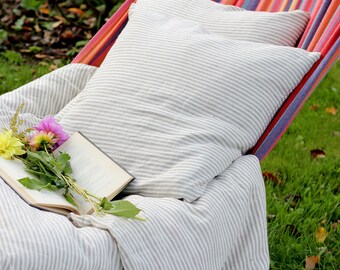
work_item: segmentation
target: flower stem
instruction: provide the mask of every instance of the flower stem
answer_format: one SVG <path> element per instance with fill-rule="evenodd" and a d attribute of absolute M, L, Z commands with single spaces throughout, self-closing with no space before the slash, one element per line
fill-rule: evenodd
<path fill-rule="evenodd" d="M 98 207 L 96 204 L 90 197 L 85 190 L 84 190 L 80 187 L 79 186 L 74 180 L 69 177 L 62 175 L 61 175 L 63 179 L 71 189 L 80 195 L 84 197 L 84 199 L 90 203 L 94 209 L 94 210 L 97 215 L 99 214 Z"/>

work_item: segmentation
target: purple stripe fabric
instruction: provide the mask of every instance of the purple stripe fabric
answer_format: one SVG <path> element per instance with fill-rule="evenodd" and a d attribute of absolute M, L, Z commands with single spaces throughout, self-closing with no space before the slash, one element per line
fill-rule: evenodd
<path fill-rule="evenodd" d="M 284 11 L 288 11 L 292 3 L 292 0 L 288 0 L 288 1 L 284 9 Z"/>
<path fill-rule="evenodd" d="M 105 44 L 96 54 L 90 63 L 89 63 L 90 65 L 94 63 L 98 57 L 99 57 L 104 53 L 106 49 L 110 48 L 115 41 L 118 37 L 126 25 L 128 21 L 128 18 L 121 26 L 118 31 L 115 32 Z"/>
<path fill-rule="evenodd" d="M 247 9 L 248 10 L 254 11 L 258 5 L 258 3 L 261 1 L 259 0 L 246 0 L 244 4 L 243 3 L 243 8 Z"/>
<path fill-rule="evenodd" d="M 286 128 L 290 123 L 292 119 L 294 119 L 299 107 L 309 95 L 315 89 L 317 85 L 313 86 L 317 79 L 322 78 L 322 73 L 331 59 L 334 55 L 340 45 L 340 39 L 339 37 L 336 43 L 335 43 L 325 57 L 320 63 L 312 75 L 307 81 L 295 98 L 281 117 L 272 130 L 267 136 L 255 154 L 261 161 L 270 150 L 271 146 L 274 145 L 284 132 Z"/>
<path fill-rule="evenodd" d="M 317 30 L 317 29 L 321 22 L 331 2 L 331 0 L 325 0 L 322 5 L 311 27 L 301 47 L 303 49 L 307 49 Z"/>

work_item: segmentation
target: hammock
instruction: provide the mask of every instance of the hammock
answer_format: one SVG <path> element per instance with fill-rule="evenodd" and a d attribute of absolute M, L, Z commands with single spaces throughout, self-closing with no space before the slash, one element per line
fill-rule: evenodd
<path fill-rule="evenodd" d="M 257 143 L 248 153 L 256 155 L 261 161 L 276 144 L 296 116 L 306 100 L 339 57 L 340 53 L 340 0 L 279 0 L 221 0 L 216 2 L 241 7 L 248 10 L 273 12 L 284 11 L 289 11 L 299 9 L 310 12 L 310 20 L 297 46 L 306 50 L 320 52 L 322 57 L 319 60 L 306 75 L 283 104 L 274 117 L 262 135 Z M 100 66 L 107 53 L 127 23 L 128 17 L 128 9 L 135 0 L 126 0 L 120 8 L 98 32 L 77 56 L 72 63 L 82 63 L 94 66 Z"/>

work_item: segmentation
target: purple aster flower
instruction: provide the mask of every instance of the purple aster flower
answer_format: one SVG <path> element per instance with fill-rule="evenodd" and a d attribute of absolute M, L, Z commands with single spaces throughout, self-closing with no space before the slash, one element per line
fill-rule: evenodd
<path fill-rule="evenodd" d="M 56 139 L 56 143 L 55 144 L 56 148 L 61 145 L 69 138 L 68 134 L 64 131 L 61 125 L 57 123 L 56 119 L 53 117 L 45 117 L 36 127 L 35 125 L 35 130 L 39 131 L 37 132 L 51 133 L 54 135 L 54 139 Z"/>

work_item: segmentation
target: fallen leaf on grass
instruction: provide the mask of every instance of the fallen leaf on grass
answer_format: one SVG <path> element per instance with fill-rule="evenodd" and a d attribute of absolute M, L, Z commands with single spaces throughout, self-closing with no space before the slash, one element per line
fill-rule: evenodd
<path fill-rule="evenodd" d="M 53 28 L 57 28 L 62 24 L 65 22 L 61 20 L 58 21 L 53 23 L 52 26 Z"/>
<path fill-rule="evenodd" d="M 75 14 L 80 15 L 84 15 L 85 14 L 84 11 L 80 10 L 82 9 L 76 8 L 68 8 L 68 11 Z"/>
<path fill-rule="evenodd" d="M 311 156 L 316 159 L 320 158 L 324 158 L 326 154 L 325 153 L 323 150 L 319 149 L 315 149 L 311 150 Z"/>
<path fill-rule="evenodd" d="M 290 201 L 290 206 L 294 208 L 298 202 L 302 200 L 302 196 L 298 194 L 292 195 L 293 194 L 289 194 L 285 197 L 285 201 L 288 202 Z"/>
<path fill-rule="evenodd" d="M 309 110 L 315 111 L 320 108 L 320 105 L 318 104 L 314 104 L 308 108 L 311 109 Z"/>
<path fill-rule="evenodd" d="M 328 234 L 327 230 L 323 227 L 320 227 L 316 230 L 315 235 L 316 241 L 319 243 L 323 243 L 327 237 L 328 235 Z"/>
<path fill-rule="evenodd" d="M 320 256 L 309 256 L 311 257 L 306 257 L 305 264 L 305 269 L 307 270 L 311 270 L 315 269 L 315 267 L 319 264 L 320 260 Z"/>
<path fill-rule="evenodd" d="M 337 113 L 337 109 L 334 107 L 327 107 L 325 110 L 326 113 L 330 114 L 335 116 Z"/>
<path fill-rule="evenodd" d="M 50 64 L 49 71 L 53 71 L 59 68 L 58 67 L 58 66 L 54 64 L 52 64 L 51 66 Z"/>
<path fill-rule="evenodd" d="M 73 32 L 69 30 L 65 30 L 61 35 L 62 38 L 65 39 L 72 39 L 74 36 Z"/>
<path fill-rule="evenodd" d="M 56 19 L 59 21 L 67 22 L 65 21 L 67 20 L 63 17 L 58 15 L 56 15 L 52 17 Z"/>
<path fill-rule="evenodd" d="M 40 6 L 39 12 L 40 10 L 40 13 L 44 14 L 49 15 L 51 10 L 47 7 L 45 5 L 41 7 Z"/>
<path fill-rule="evenodd" d="M 48 55 L 42 54 L 35 54 L 35 57 L 39 59 L 44 59 L 48 57 Z"/>
<path fill-rule="evenodd" d="M 336 137 L 340 136 L 340 132 L 338 131 L 334 131 L 333 130 L 332 135 Z"/>
<path fill-rule="evenodd" d="M 332 226 L 333 229 L 336 233 L 337 229 L 337 226 L 340 222 L 340 220 L 338 220 L 338 221 L 333 223 Z"/>
<path fill-rule="evenodd" d="M 262 173 L 264 180 L 268 180 L 273 182 L 275 184 L 280 185 L 282 184 L 282 180 L 278 177 L 273 174 L 273 173 L 266 171 Z"/>
<path fill-rule="evenodd" d="M 273 220 L 275 220 L 276 216 L 276 215 L 271 214 L 267 214 L 267 222 L 269 222 Z"/>

